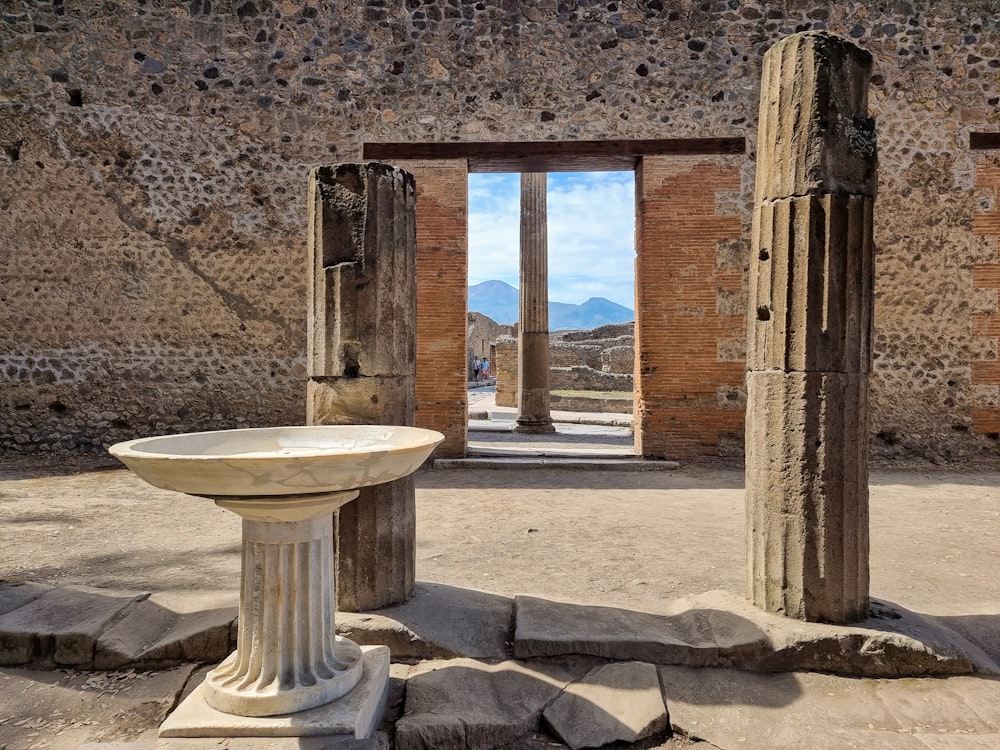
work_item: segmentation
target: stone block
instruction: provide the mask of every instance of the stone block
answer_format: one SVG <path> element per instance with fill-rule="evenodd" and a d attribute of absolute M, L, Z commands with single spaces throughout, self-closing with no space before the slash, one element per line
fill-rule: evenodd
<path fill-rule="evenodd" d="M 235 638 L 231 637 L 232 625 L 238 614 L 238 593 L 165 593 L 155 594 L 141 602 L 99 637 L 95 650 L 94 665 L 96 669 L 116 669 L 124 666 L 160 668 L 191 662 L 212 663 L 222 661 L 235 647 Z"/>
<path fill-rule="evenodd" d="M 600 747 L 613 742 L 633 743 L 666 729 L 667 717 L 656 667 L 651 664 L 634 662 L 608 664 L 594 669 L 578 681 L 569 685 L 543 713 L 543 718 L 561 740 L 574 750 Z"/>
<path fill-rule="evenodd" d="M 593 667 L 593 662 L 569 662 L 558 664 L 505 661 L 493 664 L 467 659 L 425 662 L 412 669 L 408 680 L 405 715 L 396 725 L 396 746 L 398 750 L 471 750 L 504 746 L 530 734 L 538 728 L 542 711 L 570 681 L 583 675 Z"/>
<path fill-rule="evenodd" d="M 46 593 L 53 590 L 54 586 L 27 581 L 6 581 L 0 583 L 0 616 L 22 607 Z"/>
<path fill-rule="evenodd" d="M 769 611 L 812 621 L 847 622 L 862 619 L 867 611 L 869 535 L 868 510 L 867 375 L 818 373 L 749 372 L 747 376 L 748 397 L 746 427 L 747 587 L 751 601 Z"/>
<path fill-rule="evenodd" d="M 804 622 L 763 611 L 741 596 L 725 591 L 715 591 L 666 603 L 663 615 L 608 607 L 560 602 L 524 596 L 518 596 L 514 650 L 517 658 L 562 657 L 577 654 L 624 661 L 639 659 L 652 663 L 704 667 L 733 667 L 752 671 L 785 672 L 811 670 L 861 677 L 896 677 L 1000 672 L 997 663 L 977 645 L 934 620 L 886 602 L 874 602 L 859 624 L 850 626 Z"/>
<path fill-rule="evenodd" d="M 943 680 L 856 680 L 820 674 L 759 675 L 733 670 L 702 670 L 679 667 L 662 667 L 660 671 L 673 728 L 721 748 L 760 748 L 770 750 L 809 748 L 815 750 L 983 750 L 1000 746 L 1000 725 L 995 707 L 1000 701 L 1000 682 L 973 677 L 954 677 Z"/>
<path fill-rule="evenodd" d="M 91 667 L 98 638 L 111 624 L 121 617 L 136 603 L 148 597 L 148 593 L 129 592 L 80 586 L 68 586 L 53 589 L 23 606 L 0 616 L 0 664 L 5 666 L 35 663 L 52 663 L 62 666 Z"/>
<path fill-rule="evenodd" d="M 467 657 L 484 659 L 509 657 L 513 600 L 490 593 L 433 583 L 420 582 L 415 585 L 413 597 L 403 604 L 370 613 L 337 612 L 337 632 L 360 644 L 381 644 L 389 647 L 394 659 L 413 659 L 418 660 Z"/>

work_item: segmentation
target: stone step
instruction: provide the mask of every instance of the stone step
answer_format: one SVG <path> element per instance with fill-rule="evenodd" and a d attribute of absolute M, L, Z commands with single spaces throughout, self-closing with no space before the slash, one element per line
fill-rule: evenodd
<path fill-rule="evenodd" d="M 516 454 L 481 456 L 472 456 L 465 458 L 437 459 L 433 461 L 433 469 L 505 469 L 554 468 L 580 470 L 598 470 L 632 472 L 657 471 L 671 471 L 679 469 L 679 462 L 645 460 L 637 457 L 627 458 L 617 456 L 589 455 L 583 456 L 578 452 L 567 452 L 561 455 L 546 451 L 545 453 L 526 456 L 522 453 Z"/>
<path fill-rule="evenodd" d="M 238 613 L 238 592 L 202 592 L 198 593 L 166 592 L 154 594 L 79 586 L 53 587 L 30 583 L 0 582 L 0 666 L 71 667 L 82 669 L 164 668 L 186 663 L 219 661 L 235 649 L 235 623 Z"/>

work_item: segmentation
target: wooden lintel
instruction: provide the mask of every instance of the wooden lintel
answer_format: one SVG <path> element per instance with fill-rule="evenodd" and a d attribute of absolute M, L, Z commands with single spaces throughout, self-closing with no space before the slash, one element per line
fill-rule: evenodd
<path fill-rule="evenodd" d="M 745 139 L 741 137 L 720 137 L 716 138 L 689 138 L 646 140 L 488 142 L 365 143 L 363 149 L 363 159 L 390 162 L 412 160 L 436 160 L 467 159 L 469 172 L 516 172 L 621 171 L 633 170 L 642 156 L 745 154 Z"/>
<path fill-rule="evenodd" d="M 1000 133 L 970 132 L 969 147 L 973 150 L 1000 149 Z"/>

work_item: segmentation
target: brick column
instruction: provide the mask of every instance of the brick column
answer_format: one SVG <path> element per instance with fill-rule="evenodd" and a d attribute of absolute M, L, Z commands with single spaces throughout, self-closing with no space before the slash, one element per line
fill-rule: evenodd
<path fill-rule="evenodd" d="M 439 431 L 446 436 L 433 455 L 440 457 L 463 457 L 466 451 L 468 416 L 466 341 L 468 294 L 468 168 L 464 160 L 407 160 L 399 164 L 415 176 L 417 201 L 417 265 L 416 426 Z"/>
<path fill-rule="evenodd" d="M 547 283 L 547 175 L 543 173 L 525 173 L 521 175 L 520 234 L 520 274 L 518 356 L 518 414 L 515 428 L 517 432 L 534 434 L 555 432 L 550 413 L 548 304 Z"/>
<path fill-rule="evenodd" d="M 743 230 L 739 216 L 718 214 L 717 193 L 736 190 L 741 183 L 735 157 L 643 157 L 636 173 L 636 271 L 635 346 L 636 350 L 634 427 L 637 453 L 648 458 L 687 459 L 717 455 L 722 436 L 743 437 L 742 381 L 745 369 L 743 354 L 745 306 L 740 298 L 745 254 L 724 251 L 738 244 Z M 731 300 L 740 299 L 738 307 Z"/>
<path fill-rule="evenodd" d="M 772 47 L 764 56 L 748 313 L 746 450 L 747 580 L 749 599 L 765 610 L 808 621 L 853 622 L 867 617 L 869 586 L 868 469 L 868 378 L 870 373 L 874 270 L 872 208 L 878 179 L 874 123 L 867 115 L 867 97 L 872 57 L 848 41 L 823 31 L 792 35 Z"/>
<path fill-rule="evenodd" d="M 311 424 L 414 424 L 415 396 L 416 288 L 416 201 L 413 175 L 385 164 L 369 163 L 316 167 L 309 175 L 308 240 L 311 259 L 309 281 L 307 423 Z M 415 494 L 412 477 L 361 489 L 358 499 L 343 506 L 335 515 L 336 579 L 338 609 L 349 611 L 376 609 L 405 601 L 412 595 L 415 563 Z"/>

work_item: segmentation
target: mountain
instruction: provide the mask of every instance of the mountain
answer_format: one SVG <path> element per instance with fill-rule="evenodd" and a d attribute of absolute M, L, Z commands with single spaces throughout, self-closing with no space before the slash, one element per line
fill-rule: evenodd
<path fill-rule="evenodd" d="M 592 297 L 581 305 L 549 301 L 549 329 L 553 331 L 567 329 L 589 330 L 605 324 L 629 322 L 634 320 L 633 310 L 601 297 Z M 517 324 L 519 315 L 519 294 L 517 289 L 502 281 L 492 280 L 469 287 L 469 310 L 479 312 L 501 324 Z"/>
<path fill-rule="evenodd" d="M 502 281 L 496 280 L 490 280 L 468 287 L 468 310 L 482 313 L 500 324 L 517 324 L 519 316 L 519 293 L 517 289 Z"/>

